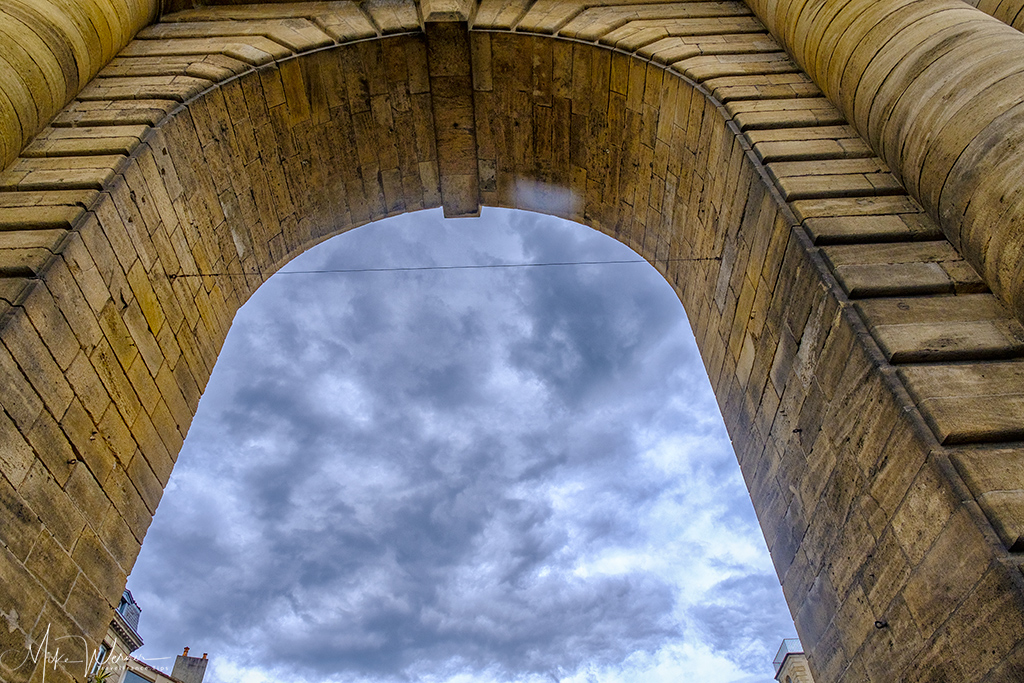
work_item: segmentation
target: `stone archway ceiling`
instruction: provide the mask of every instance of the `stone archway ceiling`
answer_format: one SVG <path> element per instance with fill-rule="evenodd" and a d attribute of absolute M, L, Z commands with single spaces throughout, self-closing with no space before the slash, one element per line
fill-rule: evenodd
<path fill-rule="evenodd" d="M 997 19 L 1020 30 L 1024 30 L 1024 0 L 964 0 L 967 4 L 971 5 Z M 200 5 L 209 7 L 258 4 L 273 4 L 274 0 L 264 3 L 241 0 L 163 0 L 162 9 L 162 14 L 171 14 Z M 516 3 L 506 3 L 512 12 Z M 502 11 L 496 7 L 495 12 Z"/>
<path fill-rule="evenodd" d="M 0 7 L 0 165 L 7 165 L 18 152 L 141 29 L 158 18 L 156 0 L 100 0 L 88 4 L 58 0 L 6 0 Z"/>
<path fill-rule="evenodd" d="M 528 32 L 596 43 L 658 63 L 699 85 L 743 137 L 778 192 L 817 245 L 843 287 L 864 313 L 866 322 L 891 362 L 909 364 L 900 371 L 941 443 L 1021 439 L 1024 429 L 1018 361 L 988 361 L 976 366 L 962 362 L 1015 357 L 1022 351 L 1020 328 L 875 154 L 784 52 L 744 4 L 730 0 L 631 4 L 612 2 L 576 6 L 557 0 L 503 2 L 484 0 L 473 19 L 472 30 Z M 160 122 L 204 91 L 235 76 L 311 50 L 362 39 L 422 30 L 414 3 L 372 0 L 357 5 L 351 2 L 212 6 L 178 12 L 147 28 L 97 75 L 0 176 L 0 220 L 6 248 L 0 253 L 3 299 L 14 304 L 27 280 L 41 272 L 66 235 L 141 145 L 154 145 Z M 965 405 L 1002 395 L 1001 405 L 981 418 L 977 409 L 965 410 Z M 915 295 L 910 313 L 870 299 Z M 932 306 L 920 295 L 973 294 Z M 947 370 L 917 363 L 953 359 Z M 486 186 L 481 190 L 484 204 L 495 203 L 496 197 Z M 485 175 L 491 172 L 487 159 L 479 159 Z M 272 96 L 290 100 L 285 91 Z"/>

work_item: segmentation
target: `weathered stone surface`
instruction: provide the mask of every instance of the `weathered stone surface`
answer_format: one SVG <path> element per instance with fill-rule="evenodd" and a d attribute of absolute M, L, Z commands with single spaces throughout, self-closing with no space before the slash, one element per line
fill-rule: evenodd
<path fill-rule="evenodd" d="M 1014 226 L 1019 197 L 1016 55 L 1021 40 L 962 4 L 934 12 L 940 1 L 815 5 L 751 1 L 774 35 L 741 3 L 505 2 L 318 2 L 197 7 L 166 16 L 121 50 L 155 5 L 140 0 L 124 23 L 97 22 L 103 2 L 64 8 L 19 0 L 0 10 L 0 41 L 29 26 L 20 51 L 0 49 L 0 59 L 24 75 L 0 78 L 0 151 L 10 160 L 0 177 L 0 508 L 3 518 L 0 599 L 33 617 L 15 630 L 28 635 L 38 614 L 95 639 L 136 556 L 235 311 L 269 274 L 326 237 L 388 215 L 442 204 L 449 215 L 473 215 L 483 204 L 543 211 L 588 224 L 633 247 L 665 275 L 687 310 L 799 632 L 821 680 L 995 680 L 1016 665 L 1024 634 L 1021 579 L 1009 580 L 1024 530 L 1024 486 L 1017 475 L 1024 405 L 1020 367 L 1024 338 L 1015 314 L 1020 242 L 1012 228 L 991 236 L 988 226 Z M 988 41 L 969 48 L 963 38 L 977 28 Z M 32 137 L 75 92 L 78 98 Z M 58 568 L 42 582 L 42 566 Z"/>

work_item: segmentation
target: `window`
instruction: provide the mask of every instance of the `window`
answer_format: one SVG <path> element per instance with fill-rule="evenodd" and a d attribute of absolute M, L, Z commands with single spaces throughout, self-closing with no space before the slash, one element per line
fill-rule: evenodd
<path fill-rule="evenodd" d="M 97 653 L 96 660 L 90 673 L 95 674 L 107 658 L 110 652 L 111 648 L 108 644 L 104 642 L 101 645 Z"/>
<path fill-rule="evenodd" d="M 127 671 L 122 683 L 154 683 L 151 680 L 144 677 L 133 671 Z"/>

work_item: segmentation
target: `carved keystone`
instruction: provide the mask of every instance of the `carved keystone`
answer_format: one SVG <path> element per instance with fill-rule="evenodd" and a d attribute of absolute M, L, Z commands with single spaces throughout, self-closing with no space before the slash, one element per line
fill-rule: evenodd
<path fill-rule="evenodd" d="M 435 22 L 425 25 L 428 48 L 428 65 L 441 184 L 440 188 L 444 215 L 449 218 L 479 216 L 480 200 L 472 77 L 468 31 L 465 22 Z"/>
<path fill-rule="evenodd" d="M 472 0 L 422 0 L 421 7 L 423 17 L 425 22 L 468 22 L 473 4 Z"/>

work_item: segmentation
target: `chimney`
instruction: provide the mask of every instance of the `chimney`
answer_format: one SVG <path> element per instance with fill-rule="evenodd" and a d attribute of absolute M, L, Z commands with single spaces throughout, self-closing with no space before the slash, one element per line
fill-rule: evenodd
<path fill-rule="evenodd" d="M 176 657 L 171 676 L 177 679 L 183 683 L 202 683 L 209 660 L 207 658 L 207 653 L 203 654 L 202 658 L 188 656 L 189 648 L 186 647 L 183 654 Z"/>

